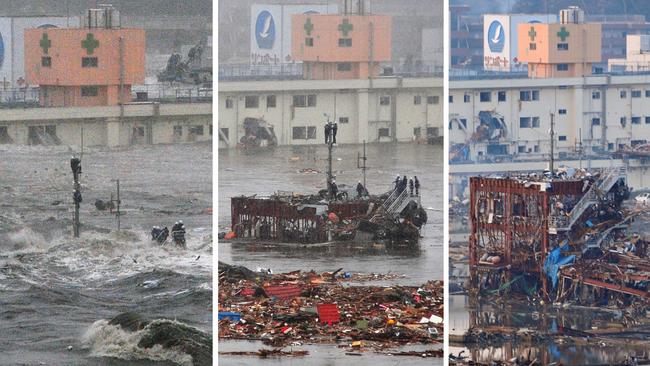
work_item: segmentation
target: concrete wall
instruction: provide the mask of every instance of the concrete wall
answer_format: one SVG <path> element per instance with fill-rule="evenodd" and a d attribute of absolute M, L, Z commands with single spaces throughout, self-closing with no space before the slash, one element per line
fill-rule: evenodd
<path fill-rule="evenodd" d="M 322 144 L 324 140 L 324 132 L 323 127 L 327 120 L 324 113 L 336 118 L 339 125 L 337 143 L 354 143 L 388 141 L 412 141 L 414 137 L 414 128 L 420 128 L 422 138 L 426 136 L 428 127 L 435 127 L 442 133 L 443 92 L 441 78 L 379 78 L 370 80 L 319 80 L 220 82 L 219 87 L 219 128 L 227 129 L 230 142 L 229 147 L 234 147 L 244 134 L 243 122 L 246 117 L 262 118 L 272 126 L 280 144 L 287 145 Z M 293 127 L 315 127 L 317 132 L 314 139 L 292 139 Z M 315 105 L 303 107 L 294 106 L 294 96 L 315 96 Z M 258 98 L 257 107 L 246 107 L 246 98 L 253 99 Z M 269 107 L 267 101 L 268 96 L 275 97 L 276 107 Z M 389 129 L 389 136 L 380 138 L 379 133 L 380 129 Z M 219 147 L 227 147 L 225 143 Z"/>
<path fill-rule="evenodd" d="M 30 109 L 8 110 L 0 116 L 0 127 L 6 126 L 9 136 L 15 144 L 31 144 L 29 137 L 30 127 L 55 129 L 59 144 L 79 146 L 82 142 L 86 146 L 126 146 L 134 144 L 156 144 L 182 142 L 212 141 L 212 111 L 210 103 L 159 105 L 146 104 L 124 105 L 124 116 L 120 118 L 120 107 L 34 108 Z M 173 134 L 177 125 L 180 129 L 180 134 Z"/>
<path fill-rule="evenodd" d="M 616 151 L 620 145 L 629 145 L 633 142 L 650 140 L 650 75 L 620 76 L 605 76 L 578 78 L 526 79 L 499 79 L 450 82 L 450 95 L 454 101 L 449 105 L 450 121 L 448 126 L 451 145 L 467 143 L 478 125 L 477 116 L 480 111 L 494 111 L 503 116 L 509 130 L 508 135 L 501 143 L 508 144 L 514 157 L 523 159 L 548 157 L 550 149 L 550 114 L 554 113 L 556 137 L 555 142 L 556 152 L 573 154 L 581 143 L 587 153 L 601 148 L 607 151 Z M 480 160 L 480 156 L 485 154 L 485 143 L 471 144 L 471 160 Z M 539 117 L 539 127 L 529 128 L 520 128 L 521 117 Z M 536 91 L 539 96 L 538 100 L 524 101 L 520 99 L 521 91 Z M 481 102 L 481 92 L 490 92 L 492 100 Z M 518 145 L 533 148 L 532 152 L 518 153 Z M 458 121 L 467 120 L 467 133 L 460 128 Z M 498 101 L 498 92 L 505 92 L 506 101 Z M 595 117 L 600 124 L 592 123 Z M 465 103 L 465 94 L 470 97 Z M 534 146 L 538 146 L 538 152 L 534 151 Z"/>

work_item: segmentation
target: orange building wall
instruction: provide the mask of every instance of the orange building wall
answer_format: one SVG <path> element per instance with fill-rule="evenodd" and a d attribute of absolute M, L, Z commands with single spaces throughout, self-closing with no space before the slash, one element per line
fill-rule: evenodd
<path fill-rule="evenodd" d="M 567 24 L 555 23 L 551 24 L 529 23 L 527 24 L 519 24 L 517 28 L 518 36 L 518 48 L 519 52 L 518 59 L 522 62 L 528 63 L 529 77 L 571 77 L 591 75 L 591 64 L 601 61 L 601 39 L 602 32 L 601 25 L 596 23 Z M 558 43 L 564 43 L 568 45 L 568 50 L 558 50 Z M 557 70 L 557 64 L 568 64 L 568 70 Z M 561 35 L 566 37 L 562 40 Z"/>
<path fill-rule="evenodd" d="M 25 31 L 25 67 L 27 83 L 33 85 L 85 86 L 94 85 L 120 85 L 120 69 L 119 36 L 124 38 L 124 84 L 144 84 L 145 68 L 145 32 L 141 29 L 82 29 L 30 29 Z M 89 33 L 100 43 L 90 55 L 82 45 L 82 41 L 86 39 Z M 98 57 L 98 67 L 82 67 L 82 57 Z M 44 56 L 50 56 L 52 60 L 52 67 L 43 67 L 40 60 Z M 45 33 L 50 42 L 47 54 L 41 46 L 41 42 Z"/>
<path fill-rule="evenodd" d="M 335 15 L 313 14 L 292 15 L 292 58 L 299 61 L 336 62 L 370 62 L 370 44 L 371 36 L 373 41 L 372 56 L 373 62 L 391 61 L 391 46 L 392 22 L 390 16 L 376 15 Z M 339 47 L 339 38 L 352 38 L 352 47 Z M 339 28 L 346 20 L 352 27 L 346 36 Z M 313 38 L 313 48 L 305 44 L 306 38 Z"/>

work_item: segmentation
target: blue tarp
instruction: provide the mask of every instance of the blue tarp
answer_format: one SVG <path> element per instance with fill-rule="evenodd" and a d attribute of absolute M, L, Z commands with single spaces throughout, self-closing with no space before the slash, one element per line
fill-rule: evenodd
<path fill-rule="evenodd" d="M 570 249 L 565 240 L 561 245 L 551 251 L 547 257 L 543 267 L 544 272 L 552 282 L 553 288 L 555 288 L 557 284 L 558 280 L 558 274 L 560 266 L 562 266 L 571 263 L 575 260 L 576 256 L 572 255 L 564 257 L 562 257 L 562 252 L 565 252 Z"/>

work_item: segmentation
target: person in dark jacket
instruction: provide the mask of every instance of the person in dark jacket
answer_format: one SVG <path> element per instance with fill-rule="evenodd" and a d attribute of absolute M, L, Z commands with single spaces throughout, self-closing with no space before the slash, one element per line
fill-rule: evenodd
<path fill-rule="evenodd" d="M 417 196 L 419 196 L 419 193 L 420 183 L 417 177 L 418 176 L 414 176 L 414 180 L 415 194 Z"/>
<path fill-rule="evenodd" d="M 409 179 L 409 188 L 410 196 L 413 196 L 414 190 L 414 183 L 413 179 Z"/>
<path fill-rule="evenodd" d="M 329 123 L 326 123 L 324 127 L 325 144 L 328 144 L 330 140 L 331 131 L 331 127 Z"/>
<path fill-rule="evenodd" d="M 401 187 L 400 191 L 404 191 L 407 188 L 408 184 L 408 179 L 406 175 L 402 178 Z"/>
<path fill-rule="evenodd" d="M 336 198 L 338 194 L 338 188 L 335 181 L 333 180 L 331 184 L 331 190 L 332 198 L 336 199 Z"/>
<path fill-rule="evenodd" d="M 359 198 L 363 197 L 365 192 L 365 189 L 361 182 L 362 181 L 358 181 L 358 183 L 356 187 L 357 194 Z"/>
<path fill-rule="evenodd" d="M 394 182 L 395 186 L 395 190 L 399 190 L 401 181 L 401 178 L 399 174 L 396 177 L 396 178 Z"/>
<path fill-rule="evenodd" d="M 332 131 L 332 143 L 335 144 L 336 144 L 336 139 L 338 127 L 337 123 L 336 122 L 333 124 Z"/>

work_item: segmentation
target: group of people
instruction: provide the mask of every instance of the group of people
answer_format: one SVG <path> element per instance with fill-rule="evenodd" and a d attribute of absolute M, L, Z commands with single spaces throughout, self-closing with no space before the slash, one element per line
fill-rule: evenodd
<path fill-rule="evenodd" d="M 175 222 L 171 229 L 172 239 L 177 246 L 185 247 L 186 242 L 185 237 L 185 226 L 182 220 L 178 220 L 180 221 Z M 161 245 L 166 241 L 169 236 L 170 232 L 167 227 L 162 228 L 158 226 L 154 226 L 151 231 L 152 241 L 156 241 Z"/>
<path fill-rule="evenodd" d="M 332 123 L 326 123 L 324 127 L 325 144 L 331 143 L 336 144 L 336 138 L 338 127 L 336 122 Z"/>
<path fill-rule="evenodd" d="M 411 196 L 419 196 L 420 183 L 416 175 L 410 179 L 405 175 L 402 179 L 398 174 L 394 182 L 395 186 L 395 191 L 396 189 L 400 193 L 408 188 Z"/>

